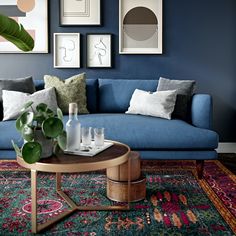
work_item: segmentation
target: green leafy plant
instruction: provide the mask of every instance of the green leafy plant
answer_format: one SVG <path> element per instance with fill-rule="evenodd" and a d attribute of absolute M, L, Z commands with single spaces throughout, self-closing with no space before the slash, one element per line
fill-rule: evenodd
<path fill-rule="evenodd" d="M 25 142 L 21 149 L 12 141 L 13 146 L 16 152 L 17 156 L 23 157 L 26 162 L 31 164 L 39 161 L 42 155 L 42 151 L 44 147 L 38 142 L 36 132 L 41 130 L 43 135 L 49 142 L 53 142 L 54 146 L 54 150 L 59 148 L 63 150 L 66 148 L 66 133 L 64 130 L 63 121 L 63 116 L 62 112 L 58 107 L 56 116 L 51 109 L 49 109 L 47 105 L 43 103 L 38 104 L 34 110 L 32 106 L 33 102 L 31 101 L 26 103 L 23 108 L 21 114 L 16 121 L 16 128 L 20 133 Z"/>
<path fill-rule="evenodd" d="M 7 40 L 14 44 L 21 50 L 26 52 L 28 51 L 32 51 L 34 47 L 34 40 L 30 35 L 24 28 L 22 24 L 18 24 L 15 20 L 8 17 L 0 14 L 0 35 L 3 37 Z"/>

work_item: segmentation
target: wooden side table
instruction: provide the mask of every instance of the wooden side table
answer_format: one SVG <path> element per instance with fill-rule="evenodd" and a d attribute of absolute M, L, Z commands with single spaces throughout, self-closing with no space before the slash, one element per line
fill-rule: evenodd
<path fill-rule="evenodd" d="M 33 164 L 29 164 L 24 161 L 21 157 L 17 157 L 17 162 L 22 166 L 31 170 L 31 195 L 32 199 L 31 206 L 31 211 L 32 233 L 37 233 L 41 231 L 70 214 L 77 210 L 87 211 L 102 210 L 130 210 L 130 161 L 129 157 L 130 149 L 127 145 L 120 143 L 114 142 L 114 145 L 106 150 L 93 157 L 78 156 L 70 155 L 65 155 L 63 152 L 57 155 L 49 158 L 40 160 L 40 161 Z M 62 191 L 61 186 L 61 173 L 74 173 L 100 170 L 110 168 L 114 166 L 120 165 L 128 161 L 128 197 L 127 206 L 79 206 L 67 195 Z M 56 217 L 42 224 L 37 224 L 37 173 L 41 171 L 42 172 L 47 172 L 56 173 L 56 190 L 59 195 L 66 201 L 70 208 Z"/>

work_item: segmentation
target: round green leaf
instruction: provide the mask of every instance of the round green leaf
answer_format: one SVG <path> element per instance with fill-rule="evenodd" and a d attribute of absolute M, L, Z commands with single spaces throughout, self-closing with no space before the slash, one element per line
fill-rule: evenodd
<path fill-rule="evenodd" d="M 63 125 L 62 121 L 59 118 L 51 117 L 47 119 L 43 122 L 42 126 L 42 130 L 45 136 L 51 138 L 55 138 L 57 137 L 62 133 L 63 129 Z"/>
<path fill-rule="evenodd" d="M 57 108 L 57 115 L 60 120 L 63 120 L 63 114 L 60 108 Z"/>
<path fill-rule="evenodd" d="M 32 124 L 34 117 L 34 113 L 30 111 L 29 111 L 22 113 L 20 117 L 16 120 L 16 129 L 21 132 L 24 126 L 27 125 Z"/>
<path fill-rule="evenodd" d="M 41 103 L 37 105 L 36 108 L 37 111 L 42 113 L 46 111 L 47 109 L 47 105 L 43 103 Z"/>
<path fill-rule="evenodd" d="M 27 125 L 32 123 L 34 118 L 34 113 L 30 111 L 26 111 L 28 112 L 24 112 L 20 117 L 20 120 L 22 125 Z"/>
<path fill-rule="evenodd" d="M 46 111 L 46 115 L 49 117 L 54 117 L 54 112 L 50 109 L 48 108 Z"/>
<path fill-rule="evenodd" d="M 28 142 L 33 141 L 34 137 L 34 132 L 32 128 L 27 125 L 24 125 L 21 132 L 24 139 Z"/>
<path fill-rule="evenodd" d="M 32 101 L 30 101 L 26 103 L 21 110 L 23 112 L 29 108 L 31 106 L 33 106 L 31 105 L 35 102 Z"/>
<path fill-rule="evenodd" d="M 25 162 L 32 164 L 40 160 L 41 155 L 42 151 L 42 148 L 40 144 L 36 142 L 28 142 L 23 145 L 22 152 L 22 156 Z"/>
<path fill-rule="evenodd" d="M 66 133 L 64 130 L 57 138 L 58 144 L 61 149 L 64 150 L 66 149 L 67 137 Z"/>

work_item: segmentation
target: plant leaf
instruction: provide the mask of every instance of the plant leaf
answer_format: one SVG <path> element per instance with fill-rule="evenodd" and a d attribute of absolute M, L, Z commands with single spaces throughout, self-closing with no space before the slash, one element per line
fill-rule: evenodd
<path fill-rule="evenodd" d="M 67 135 L 65 131 L 64 131 L 57 137 L 57 140 L 59 147 L 63 150 L 67 149 L 66 148 L 67 139 Z"/>
<path fill-rule="evenodd" d="M 22 154 L 20 149 L 17 145 L 17 143 L 16 145 L 12 139 L 11 142 L 15 151 L 17 155 L 17 156 L 22 157 Z"/>
<path fill-rule="evenodd" d="M 47 108 L 47 104 L 41 103 L 36 106 L 36 110 L 41 113 L 46 112 Z"/>
<path fill-rule="evenodd" d="M 0 31 L 0 35 L 6 39 L 7 40 L 11 42 L 21 50 L 26 52 L 28 51 L 32 51 L 34 47 L 34 40 L 30 35 L 24 28 L 21 24 L 19 24 L 14 20 L 4 15 L 1 15 L 0 13 L 0 26 L 1 24 Z"/>
<path fill-rule="evenodd" d="M 60 120 L 63 120 L 63 114 L 60 108 L 57 108 L 57 115 Z"/>
<path fill-rule="evenodd" d="M 47 118 L 48 117 L 54 117 L 54 112 L 52 110 L 48 108 L 46 111 Z"/>
<path fill-rule="evenodd" d="M 22 131 L 22 137 L 28 142 L 29 142 L 33 141 L 34 137 L 34 132 L 32 128 L 27 125 L 23 125 L 25 126 L 23 127 L 21 133 Z"/>
<path fill-rule="evenodd" d="M 27 111 L 23 113 L 18 118 L 16 121 L 16 129 L 20 132 L 22 132 L 22 128 L 23 129 L 25 125 L 31 125 L 34 119 L 34 113 L 30 111 Z"/>
<path fill-rule="evenodd" d="M 47 119 L 43 122 L 42 126 L 42 130 L 45 136 L 51 138 L 55 138 L 60 135 L 63 131 L 63 125 L 62 121 L 59 118 L 51 117 Z"/>
<path fill-rule="evenodd" d="M 40 160 L 42 152 L 42 148 L 40 144 L 37 142 L 28 142 L 24 144 L 22 150 L 22 156 L 25 162 L 32 164 Z"/>
<path fill-rule="evenodd" d="M 29 108 L 34 102 L 32 101 L 30 101 L 26 103 L 21 110 L 21 112 L 23 112 Z"/>

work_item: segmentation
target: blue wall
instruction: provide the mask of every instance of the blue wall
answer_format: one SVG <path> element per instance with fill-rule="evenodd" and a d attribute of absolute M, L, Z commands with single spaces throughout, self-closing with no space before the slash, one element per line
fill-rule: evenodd
<path fill-rule="evenodd" d="M 164 38 L 163 36 L 164 48 L 164 53 L 160 55 L 118 55 L 118 0 L 102 0 L 103 4 L 102 11 L 103 27 L 59 27 L 59 7 L 58 0 L 49 0 L 50 4 L 49 11 L 49 22 L 50 34 L 49 38 L 50 46 L 50 54 L 25 55 L 19 54 L 0 54 L 0 77 L 17 77 L 31 75 L 36 79 L 42 79 L 44 74 L 52 74 L 66 77 L 83 71 L 87 72 L 88 76 L 93 78 L 97 77 L 142 78 L 158 78 L 161 76 L 178 79 L 196 79 L 199 92 L 212 94 L 214 101 L 214 128 L 220 135 L 220 140 L 227 142 L 236 142 L 236 0 L 164 0 L 163 20 Z M 54 69 L 53 64 L 52 45 L 54 32 L 80 32 L 83 36 L 82 40 L 83 48 L 85 48 L 85 34 L 93 32 L 105 32 L 114 34 L 114 68 L 110 69 L 93 69 L 87 70 L 84 66 L 86 58 L 82 49 L 83 67 L 80 69 Z"/>

